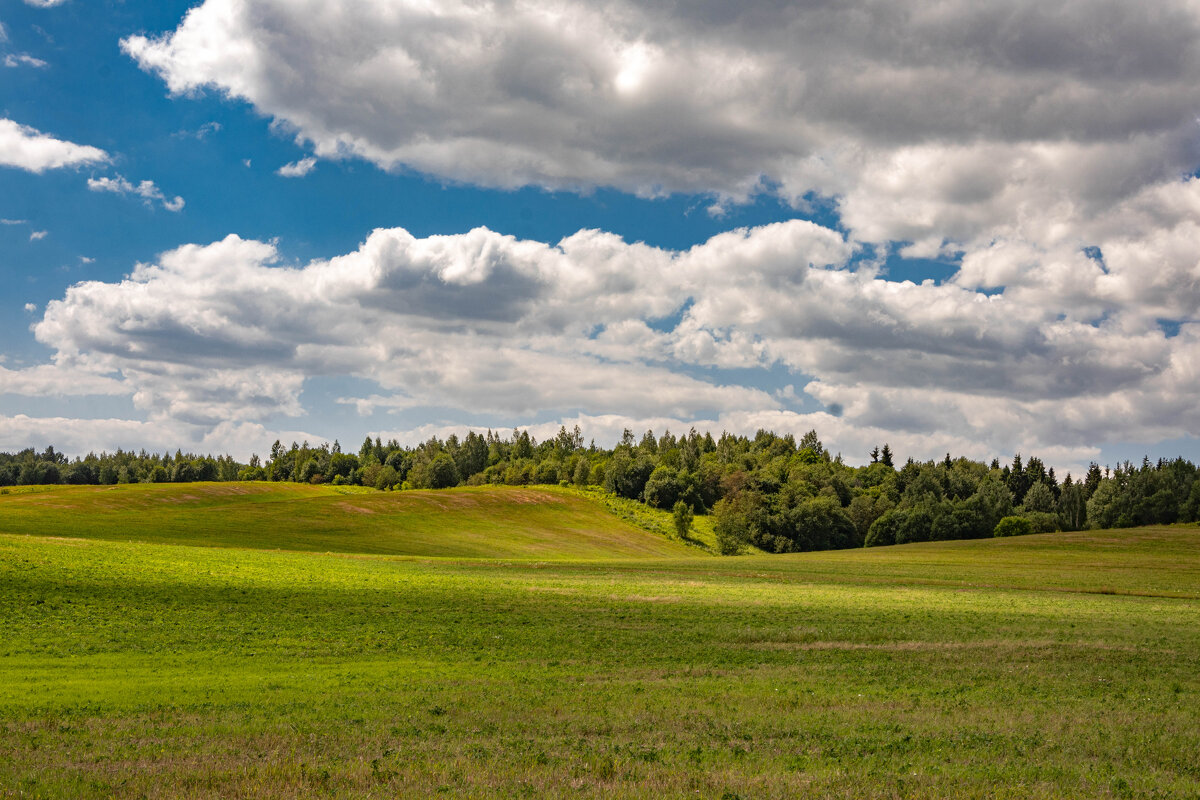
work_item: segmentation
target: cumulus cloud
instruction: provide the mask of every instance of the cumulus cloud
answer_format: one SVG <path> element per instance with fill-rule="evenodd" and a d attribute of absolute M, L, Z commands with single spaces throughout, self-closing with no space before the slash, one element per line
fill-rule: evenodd
<path fill-rule="evenodd" d="M 286 164 L 277 170 L 277 174 L 284 177 L 303 177 L 312 171 L 315 167 L 316 163 L 316 159 L 312 157 L 307 157 L 294 162 Z"/>
<path fill-rule="evenodd" d="M 980 456 L 1021 450 L 1061 454 L 1065 463 L 1087 463 L 1099 441 L 1172 439 L 1200 429 L 1200 413 L 1191 400 L 1200 388 L 1200 322 L 1186 322 L 1170 337 L 1150 317 L 1122 310 L 1121 291 L 1154 292 L 1131 279 L 1143 265 L 1114 257 L 1104 276 L 1118 279 L 1118 289 L 1092 289 L 1064 279 L 1031 303 L 1022 287 L 992 293 L 962 283 L 898 282 L 852 267 L 857 247 L 836 231 L 799 220 L 725 233 L 684 251 L 663 250 L 590 229 L 552 244 L 518 239 L 480 228 L 458 235 L 417 238 L 400 228 L 375 230 L 355 252 L 301 266 L 284 264 L 275 245 L 231 236 L 209 245 L 186 245 L 136 267 L 124 282 L 81 282 L 48 304 L 34 334 L 55 352 L 60 366 L 116 378 L 149 418 L 211 429 L 223 422 L 267 424 L 278 415 L 301 415 L 304 383 L 311 377 L 349 376 L 373 382 L 379 390 L 339 399 L 362 412 L 438 409 L 452 419 L 478 415 L 556 425 L 586 418 L 601 432 L 633 420 L 678 430 L 693 425 L 752 432 L 757 425 L 800 432 L 816 426 L 834 448 L 859 456 L 884 439 L 922 458 L 953 452 Z M 802 391 L 770 392 L 755 386 L 757 370 L 784 368 Z"/>
<path fill-rule="evenodd" d="M 110 159 L 106 152 L 97 148 L 57 139 L 42 133 L 31 127 L 21 125 L 10 119 L 0 119 L 0 166 L 10 166 L 37 173 L 47 170 L 92 163 L 106 162 Z"/>
<path fill-rule="evenodd" d="M 364 413 L 440 409 L 450 421 L 477 413 L 553 427 L 564 420 L 614 435 L 624 426 L 819 429 L 836 448 L 861 455 L 881 440 L 919 456 L 1037 451 L 1068 463 L 1086 463 L 1097 442 L 1168 439 L 1200 432 L 1200 313 L 1200 13 L 1192 0 L 1163 0 L 1151 12 L 1122 0 L 1004 1 L 852 0 L 841 3 L 514 2 L 501 9 L 464 0 L 429 5 L 329 0 L 300 6 L 288 0 L 203 0 L 171 32 L 123 39 L 123 50 L 180 95 L 209 89 L 250 103 L 313 154 L 277 171 L 298 178 L 322 159 L 355 158 L 478 185 L 583 190 L 605 185 L 647 196 L 694 191 L 715 218 L 758 192 L 774 192 L 797 205 L 831 198 L 842 232 L 800 222 L 727 232 L 683 252 L 632 244 L 603 231 L 581 231 L 556 243 L 523 241 L 482 229 L 419 240 L 401 229 L 375 230 L 355 252 L 301 266 L 285 263 L 273 244 L 233 238 L 171 250 L 118 283 L 82 282 L 48 305 L 35 334 L 57 353 L 56 366 L 115 377 L 152 420 L 210 430 L 221 424 L 268 425 L 275 415 L 301 415 L 304 383 L 313 376 L 355 376 L 379 387 L 340 399 Z M 881 270 L 885 254 L 947 258 L 960 266 L 944 283 L 890 281 Z M 789 372 L 792 392 L 760 389 L 765 370 Z M 120 177 L 94 188 L 148 196 Z M 0 164 L 10 146 L 0 122 Z"/>
<path fill-rule="evenodd" d="M 38 231 L 31 231 L 29 239 L 31 241 L 38 241 L 43 239 L 48 236 L 48 231 L 44 230 L 40 230 Z"/>
<path fill-rule="evenodd" d="M 185 202 L 182 197 L 177 196 L 172 199 L 167 198 L 152 180 L 144 180 L 135 184 L 119 175 L 115 178 L 104 177 L 98 178 L 89 178 L 87 183 L 89 190 L 99 192 L 109 192 L 119 194 L 131 194 L 141 197 L 148 206 L 154 201 L 161 203 L 162 207 L 169 211 L 176 212 L 184 208 Z"/>
<path fill-rule="evenodd" d="M 159 74 L 174 93 L 211 88 L 249 102 L 291 128 L 320 158 L 364 157 L 386 168 L 411 168 L 454 180 L 505 187 L 533 184 L 558 189 L 611 186 L 649 196 L 676 191 L 713 193 L 722 205 L 768 187 L 800 203 L 810 193 L 837 199 L 844 223 L 860 241 L 906 243 L 911 255 L 927 255 L 1013 237 L 1044 244 L 1081 233 L 1080 226 L 1152 186 L 1173 183 L 1200 165 L 1195 117 L 1200 104 L 1200 13 L 1190 0 L 1165 0 L 1151 13 L 1121 0 L 1071 0 L 1051 5 L 1025 0 L 979 3 L 968 0 L 853 0 L 843 3 L 653 3 L 636 0 L 507 4 L 502 11 L 464 0 L 433 5 L 332 1 L 302 7 L 285 0 L 204 0 L 165 36 L 128 36 L 121 45 L 144 69 Z"/>

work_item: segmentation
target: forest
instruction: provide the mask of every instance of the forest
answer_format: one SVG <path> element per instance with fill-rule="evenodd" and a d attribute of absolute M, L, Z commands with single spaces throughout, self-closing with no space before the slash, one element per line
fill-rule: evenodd
<path fill-rule="evenodd" d="M 228 456 L 118 451 L 70 458 L 52 448 L 0 454 L 0 487 L 39 484 L 105 484 L 259 480 L 370 486 L 380 490 L 433 489 L 482 484 L 591 486 L 674 513 L 685 531 L 692 514 L 712 514 L 720 552 L 733 555 L 750 547 L 777 553 L 1075 530 L 1189 522 L 1200 520 L 1200 482 L 1195 464 L 1182 458 L 1103 467 L 1093 463 L 1084 475 L 1059 477 L 1037 457 L 1014 456 L 1010 463 L 976 461 L 961 457 L 927 461 L 908 459 L 899 466 L 888 444 L 873 448 L 865 466 L 851 466 L 825 448 L 814 430 L 799 439 L 762 430 L 752 437 L 691 431 L 683 435 L 626 432 L 611 450 L 585 443 L 581 430 L 562 427 L 556 436 L 539 442 L 525 430 L 514 429 L 510 436 L 472 431 L 408 447 L 367 437 L 356 453 L 343 452 L 340 443 L 275 445 L 265 460 L 255 454 L 245 465 Z"/>

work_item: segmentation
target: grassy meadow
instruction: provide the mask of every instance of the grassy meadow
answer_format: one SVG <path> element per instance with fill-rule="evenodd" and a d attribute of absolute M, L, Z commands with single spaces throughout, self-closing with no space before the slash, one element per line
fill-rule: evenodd
<path fill-rule="evenodd" d="M 250 485 L 244 494 L 222 496 L 203 486 L 123 487 L 125 498 L 93 487 L 0 495 L 0 796 L 25 797 L 707 797 L 1029 797 L 1200 798 L 1200 529 L 1184 527 L 1074 533 L 809 554 L 720 558 L 634 525 L 587 496 L 538 488 L 343 495 L 307 487 Z"/>
<path fill-rule="evenodd" d="M 19 487 L 0 497 L 0 534 L 38 532 L 80 538 L 248 548 L 470 558 L 559 558 L 582 559 L 655 556 L 666 557 L 695 554 L 700 549 L 650 532 L 633 517 L 623 519 L 598 511 L 597 500 L 580 491 L 556 487 L 466 487 L 452 491 L 380 492 L 370 488 L 288 483 L 218 483 Z M 667 516 L 646 508 L 649 515 Z"/>

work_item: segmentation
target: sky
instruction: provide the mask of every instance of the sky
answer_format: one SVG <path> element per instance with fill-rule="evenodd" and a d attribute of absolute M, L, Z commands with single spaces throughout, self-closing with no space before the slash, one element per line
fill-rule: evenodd
<path fill-rule="evenodd" d="M 575 424 L 605 447 L 629 429 L 816 432 L 853 465 L 886 441 L 900 458 L 1037 456 L 1060 468 L 1200 454 L 1200 6 L 1196 2 L 903 0 L 634 2 L 425 0 L 0 0 L 0 451 L 51 445 L 72 455 L 112 448 L 265 454 L 273 440 L 356 443 L 369 433 L 410 443 L 469 429 L 528 427 L 539 438 Z"/>

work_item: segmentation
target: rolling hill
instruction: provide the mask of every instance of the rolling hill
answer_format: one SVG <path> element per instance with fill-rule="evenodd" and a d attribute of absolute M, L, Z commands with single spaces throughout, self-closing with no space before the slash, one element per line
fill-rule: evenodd
<path fill-rule="evenodd" d="M 550 487 L 470 487 L 437 491 L 380 492 L 358 488 L 251 482 L 242 483 L 138 484 L 111 486 L 61 486 L 14 489 L 0 496 L 0 533 L 51 535 L 81 538 L 209 546 L 434 557 L 568 559 L 671 557 L 705 555 L 705 551 L 640 527 L 609 512 L 599 500 L 574 491 Z"/>

